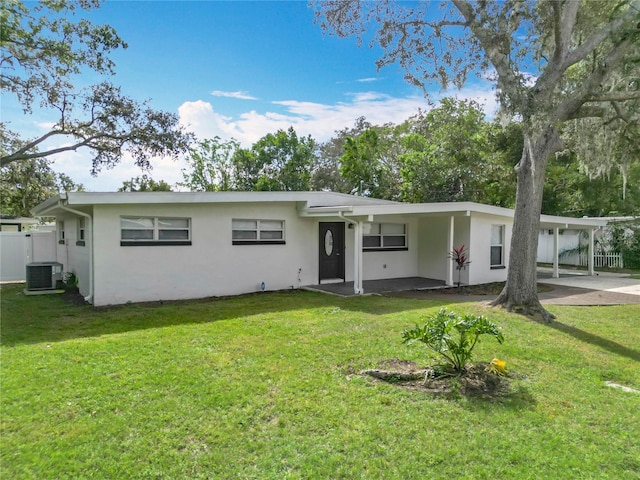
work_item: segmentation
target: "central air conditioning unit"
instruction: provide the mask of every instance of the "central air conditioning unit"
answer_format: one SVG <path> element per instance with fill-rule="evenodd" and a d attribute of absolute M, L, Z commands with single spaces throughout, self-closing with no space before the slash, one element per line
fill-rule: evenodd
<path fill-rule="evenodd" d="M 63 265 L 58 262 L 35 262 L 26 265 L 26 290 L 30 291 L 39 290 L 51 290 L 56 289 L 57 283 L 62 280 Z"/>

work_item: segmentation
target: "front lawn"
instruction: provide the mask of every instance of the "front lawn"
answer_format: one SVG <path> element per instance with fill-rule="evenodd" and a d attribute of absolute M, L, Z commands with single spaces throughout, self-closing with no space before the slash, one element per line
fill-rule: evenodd
<path fill-rule="evenodd" d="M 1 287 L 1 413 L 0 477 L 16 479 L 130 478 L 135 479 L 283 479 L 536 478 L 639 479 L 640 473 L 640 394 L 606 387 L 606 380 L 640 390 L 640 306 L 600 307 L 549 307 L 559 320 L 550 327 L 472 304 L 447 304 L 448 308 L 463 313 L 482 313 L 503 327 L 505 342 L 501 345 L 487 337 L 476 347 L 474 359 L 486 361 L 499 356 L 518 377 L 511 380 L 511 392 L 496 400 L 458 395 L 436 396 L 363 377 L 356 373 L 391 359 L 407 359 L 424 366 L 431 358 L 425 347 L 402 345 L 401 332 L 444 305 L 438 301 L 378 297 L 344 298 L 306 292 L 271 293 L 228 299 L 97 309 L 69 304 L 60 296 L 24 297 L 19 286 Z"/>

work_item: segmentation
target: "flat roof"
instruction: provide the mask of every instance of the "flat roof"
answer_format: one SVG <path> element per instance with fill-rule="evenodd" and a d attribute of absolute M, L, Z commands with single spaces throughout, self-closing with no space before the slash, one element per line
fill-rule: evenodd
<path fill-rule="evenodd" d="M 473 202 L 405 203 L 332 192 L 317 191 L 273 192 L 266 192 L 74 192 L 53 197 L 37 206 L 32 211 L 35 216 L 47 216 L 62 212 L 61 204 L 74 208 L 98 205 L 172 204 L 239 203 L 264 202 L 268 203 L 291 202 L 299 203 L 299 215 L 311 217 L 342 214 L 349 217 L 362 217 L 392 215 L 444 215 L 448 214 L 467 215 L 478 213 L 507 218 L 515 217 L 512 209 Z M 546 215 L 541 215 L 541 228 L 575 228 L 598 227 L 606 225 L 607 219 L 591 218 L 577 218 Z"/>

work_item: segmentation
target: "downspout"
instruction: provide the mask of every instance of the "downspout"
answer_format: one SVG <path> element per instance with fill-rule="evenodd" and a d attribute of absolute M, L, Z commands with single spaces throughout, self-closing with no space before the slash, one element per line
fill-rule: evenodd
<path fill-rule="evenodd" d="M 358 295 L 362 295 L 364 292 L 362 284 L 362 255 L 360 227 L 360 222 L 359 222 L 346 218 L 340 210 L 337 216 L 346 222 L 354 226 L 354 294 Z"/>
<path fill-rule="evenodd" d="M 67 206 L 63 205 L 63 199 L 60 199 L 57 206 L 61 209 L 85 218 L 88 220 L 87 224 L 89 227 L 89 294 L 83 298 L 85 301 L 92 304 L 93 302 L 94 291 L 93 278 L 94 267 L 93 244 L 94 235 L 93 234 L 93 217 L 88 214 L 71 208 Z"/>

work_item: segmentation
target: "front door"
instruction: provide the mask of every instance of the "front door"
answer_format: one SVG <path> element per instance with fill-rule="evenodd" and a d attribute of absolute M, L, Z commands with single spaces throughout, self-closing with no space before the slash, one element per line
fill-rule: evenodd
<path fill-rule="evenodd" d="M 345 279 L 345 260 L 344 256 L 345 242 L 345 224 L 342 222 L 321 222 L 319 225 L 319 280 L 332 279 Z"/>

